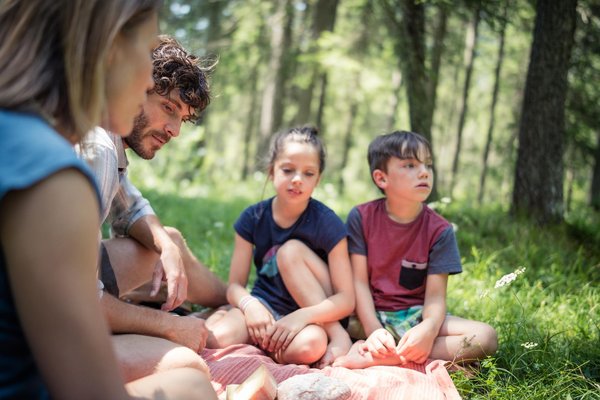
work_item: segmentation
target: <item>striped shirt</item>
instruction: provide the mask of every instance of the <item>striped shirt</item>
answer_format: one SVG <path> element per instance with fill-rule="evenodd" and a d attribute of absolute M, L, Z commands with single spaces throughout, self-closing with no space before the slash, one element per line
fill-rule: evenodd
<path fill-rule="evenodd" d="M 112 233 L 117 236 L 125 236 L 133 224 L 141 217 L 155 214 L 148 200 L 143 197 L 141 193 L 129 180 L 127 176 L 127 170 L 128 162 L 121 137 L 98 127 L 89 133 L 77 148 L 80 157 L 88 163 L 96 178 L 102 202 L 102 221 L 111 224 Z"/>

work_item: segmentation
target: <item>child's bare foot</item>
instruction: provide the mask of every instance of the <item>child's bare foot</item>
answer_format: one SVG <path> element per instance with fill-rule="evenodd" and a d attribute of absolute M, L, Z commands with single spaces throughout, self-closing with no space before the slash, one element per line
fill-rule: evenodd
<path fill-rule="evenodd" d="M 375 358 L 370 352 L 361 350 L 365 342 L 361 340 L 356 342 L 345 356 L 338 357 L 332 365 L 334 367 L 343 367 L 351 369 L 357 369 L 366 368 L 371 366 L 382 365 L 386 366 L 393 365 L 400 365 L 404 363 L 397 355 L 391 354 L 388 356 Z"/>
<path fill-rule="evenodd" d="M 365 368 L 374 365 L 374 361 L 372 355 L 368 352 L 361 352 L 360 349 L 365 342 L 362 340 L 354 343 L 347 354 L 339 357 L 333 362 L 332 367 L 343 367 L 351 369 L 356 369 Z"/>
<path fill-rule="evenodd" d="M 352 346 L 352 342 L 347 334 L 345 335 L 338 335 L 333 337 L 330 341 L 328 345 L 325 353 L 321 359 L 316 363 L 315 362 L 315 367 L 321 369 L 332 364 L 336 359 L 345 355 L 348 353 Z"/>

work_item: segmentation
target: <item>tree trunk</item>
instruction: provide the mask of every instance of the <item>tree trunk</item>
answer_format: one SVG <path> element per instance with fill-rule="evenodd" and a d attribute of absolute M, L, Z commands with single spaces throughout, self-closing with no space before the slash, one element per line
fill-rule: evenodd
<path fill-rule="evenodd" d="M 291 37 L 291 27 L 293 11 L 293 7 L 290 0 L 276 0 L 276 9 L 270 20 L 270 25 L 272 30 L 271 41 L 271 54 L 269 62 L 262 102 L 259 137 L 259 144 L 257 147 L 257 157 L 265 155 L 269 145 L 270 138 L 275 131 L 281 128 L 283 118 L 284 102 L 284 86 L 286 79 L 286 59 L 287 51 L 290 47 Z"/>
<path fill-rule="evenodd" d="M 501 71 L 504 55 L 505 36 L 507 20 L 508 1 L 507 3 L 506 1 L 503 13 L 499 36 L 499 43 L 497 63 L 496 65 L 495 72 L 494 84 L 490 109 L 490 118 L 486 141 L 483 155 L 482 166 L 482 171 L 480 177 L 480 184 L 478 196 L 478 200 L 479 204 L 482 204 L 484 194 L 486 177 L 488 166 L 488 159 L 492 141 L 495 124 L 495 112 L 498 96 Z"/>
<path fill-rule="evenodd" d="M 600 129 L 597 132 L 597 139 L 596 148 L 594 154 L 594 167 L 593 172 L 592 183 L 590 193 L 590 204 L 596 211 L 600 211 Z"/>
<path fill-rule="evenodd" d="M 563 198 L 564 165 L 563 158 L 565 146 L 565 101 L 568 83 L 567 76 L 574 36 L 577 0 L 538 0 L 536 7 L 536 18 L 519 132 L 519 142 L 512 202 L 512 213 L 532 216 L 541 224 L 562 222 L 564 209 Z"/>
<path fill-rule="evenodd" d="M 468 108 L 468 100 L 470 89 L 470 84 L 476 55 L 476 51 L 478 36 L 478 30 L 480 18 L 480 10 L 478 6 L 474 13 L 473 20 L 469 27 L 467 33 L 465 51 L 465 58 L 466 70 L 465 79 L 461 101 L 460 116 L 458 126 L 455 152 L 452 167 L 450 190 L 451 195 L 454 192 L 462 144 L 462 136 Z"/>
<path fill-rule="evenodd" d="M 258 102 L 257 81 L 258 83 L 258 67 L 259 61 L 257 61 L 252 68 L 249 76 L 250 84 L 249 92 L 251 97 L 246 126 L 244 134 L 243 153 L 243 159 L 241 177 L 242 180 L 246 180 L 251 169 L 250 157 L 251 151 L 251 143 L 255 130 L 255 120 L 257 112 Z"/>
<path fill-rule="evenodd" d="M 414 0 L 379 0 L 384 9 L 391 33 L 395 39 L 394 50 L 398 58 L 399 66 L 406 84 L 406 91 L 408 100 L 410 125 L 411 130 L 421 134 L 433 145 L 431 130 L 434 112 L 435 98 L 435 92 L 437 88 L 437 80 L 446 29 L 446 22 L 447 16 L 445 8 L 440 6 L 437 25 L 435 30 L 432 57 L 432 67 L 428 69 L 425 62 L 426 57 L 425 44 L 425 2 Z M 433 200 L 437 198 L 437 189 L 435 185 L 429 199 Z"/>
<path fill-rule="evenodd" d="M 344 184 L 343 171 L 346 167 L 348 163 L 348 158 L 350 149 L 352 145 L 352 134 L 356 117 L 358 110 L 359 103 L 357 97 L 353 97 L 351 101 L 350 110 L 344 136 L 342 152 L 342 159 L 341 164 L 339 170 L 339 180 L 338 191 L 341 196 L 344 192 L 345 185 Z M 360 87 L 360 73 L 356 73 L 355 80 L 355 87 Z"/>
<path fill-rule="evenodd" d="M 321 126 L 323 104 L 327 82 L 326 72 L 322 72 L 319 64 L 315 62 L 312 66 L 310 82 L 308 87 L 300 92 L 298 111 L 294 119 L 295 123 L 302 122 L 307 122 L 311 119 L 312 113 L 312 100 L 314 96 L 314 89 L 318 84 L 320 89 L 319 105 L 317 121 L 317 126 Z M 330 32 L 334 30 L 337 8 L 340 0 L 318 0 L 313 10 L 312 31 L 312 45 L 308 52 L 315 54 L 318 50 L 318 40 L 324 32 Z"/>
<path fill-rule="evenodd" d="M 431 68 L 428 91 L 429 90 L 430 107 L 431 111 L 430 116 L 431 120 L 428 124 L 431 126 L 433 119 L 433 114 L 436 108 L 437 89 L 439 78 L 439 72 L 441 65 L 441 61 L 447 29 L 448 10 L 446 4 L 442 3 L 438 7 L 437 19 L 433 37 L 433 44 L 431 52 Z"/>
<path fill-rule="evenodd" d="M 390 101 L 391 106 L 386 127 L 387 132 L 392 132 L 390 131 L 396 130 L 397 115 L 400 101 L 400 92 L 403 85 L 402 73 L 398 70 L 394 70 L 392 73 L 392 79 L 391 81 L 393 90 Z"/>

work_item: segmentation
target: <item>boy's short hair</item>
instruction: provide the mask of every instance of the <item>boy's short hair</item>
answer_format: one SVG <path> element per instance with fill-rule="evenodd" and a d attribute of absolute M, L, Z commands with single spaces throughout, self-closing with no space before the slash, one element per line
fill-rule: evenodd
<path fill-rule="evenodd" d="M 386 173 L 388 161 L 393 157 L 401 159 L 409 159 L 413 158 L 421 162 L 425 162 L 428 160 L 420 160 L 419 154 L 424 148 L 430 157 L 433 153 L 429 141 L 424 137 L 417 133 L 406 131 L 394 131 L 394 132 L 376 137 L 370 144 L 368 148 L 368 160 L 371 176 L 373 179 L 373 172 L 378 169 Z"/>

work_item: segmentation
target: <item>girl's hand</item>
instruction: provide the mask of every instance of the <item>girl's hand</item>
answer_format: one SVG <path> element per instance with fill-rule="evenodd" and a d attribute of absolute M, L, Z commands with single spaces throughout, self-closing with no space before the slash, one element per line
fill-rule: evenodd
<path fill-rule="evenodd" d="M 269 352 L 277 352 L 280 350 L 285 350 L 294 338 L 308 323 L 307 317 L 304 309 L 298 309 L 277 321 L 267 330 L 266 334 L 263 338 L 261 345 L 263 349 Z"/>
<path fill-rule="evenodd" d="M 263 339 L 266 335 L 267 329 L 272 326 L 275 321 L 272 315 L 264 305 L 259 301 L 254 301 L 246 306 L 244 313 L 247 327 L 251 342 L 255 345 L 260 345 Z"/>
<path fill-rule="evenodd" d="M 390 332 L 383 328 L 379 328 L 371 333 L 367 339 L 359 349 L 359 354 L 364 354 L 368 351 L 374 358 L 381 358 L 389 356 L 391 353 L 395 353 L 396 349 L 396 344 L 394 339 Z"/>
<path fill-rule="evenodd" d="M 425 362 L 430 354 L 437 334 L 429 325 L 425 320 L 423 322 L 408 330 L 399 342 L 396 348 L 396 352 L 398 356 L 402 357 L 407 361 L 412 361 L 420 364 Z"/>

